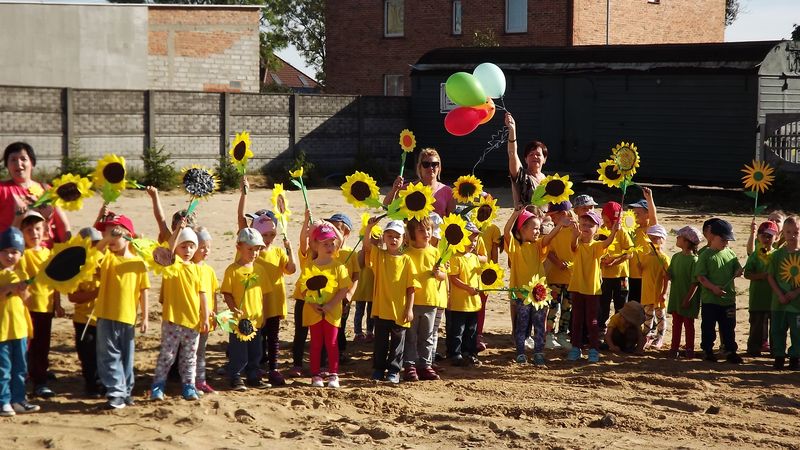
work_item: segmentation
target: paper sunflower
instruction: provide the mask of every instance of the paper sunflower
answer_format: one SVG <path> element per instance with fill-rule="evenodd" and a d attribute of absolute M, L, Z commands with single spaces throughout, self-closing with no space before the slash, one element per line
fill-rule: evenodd
<path fill-rule="evenodd" d="M 752 166 L 746 165 L 741 171 L 746 174 L 742 178 L 745 188 L 763 193 L 768 189 L 775 178 L 773 174 L 774 170 L 770 165 L 764 162 L 753 160 Z"/>
<path fill-rule="evenodd" d="M 298 169 L 293 171 L 289 171 L 289 173 L 290 177 L 295 178 L 302 178 L 304 173 L 304 171 L 303 167 L 301 167 Z"/>
<path fill-rule="evenodd" d="M 271 200 L 273 207 L 273 213 L 285 232 L 286 225 L 291 215 L 288 200 L 282 183 L 275 183 L 272 191 Z"/>
<path fill-rule="evenodd" d="M 325 294 L 331 295 L 337 286 L 337 283 L 333 274 L 327 270 L 322 270 L 317 267 L 312 265 L 311 267 L 305 269 L 299 281 L 301 292 L 304 296 L 305 301 L 318 304 L 325 304 L 329 298 L 325 298 Z"/>
<path fill-rule="evenodd" d="M 68 211 L 76 211 L 81 209 L 83 205 L 83 199 L 91 197 L 94 193 L 91 189 L 91 181 L 87 178 L 71 174 L 66 174 L 54 180 L 49 193 L 53 205 Z"/>
<path fill-rule="evenodd" d="M 192 198 L 203 199 L 208 197 L 214 193 L 219 187 L 219 180 L 212 170 L 197 165 L 193 165 L 183 169 L 182 183 L 185 190 Z"/>
<path fill-rule="evenodd" d="M 361 218 L 362 222 L 359 234 L 360 238 L 364 238 L 367 230 L 369 220 L 372 216 L 368 213 L 363 213 Z M 381 227 L 376 224 L 372 229 L 371 237 L 378 238 L 382 236 L 383 231 Z"/>
<path fill-rule="evenodd" d="M 637 147 L 632 143 L 627 143 L 623 141 L 612 149 L 612 158 L 615 162 L 618 169 L 624 177 L 632 177 L 635 173 L 640 164 L 639 156 Z"/>
<path fill-rule="evenodd" d="M 575 193 L 572 189 L 573 184 L 569 179 L 568 175 L 561 177 L 558 173 L 552 176 L 548 176 L 542 181 L 541 186 L 543 186 L 544 193 L 543 200 L 548 203 L 558 203 L 569 200 L 569 197 Z"/>
<path fill-rule="evenodd" d="M 155 275 L 160 276 L 165 279 L 172 278 L 178 275 L 183 267 L 183 264 L 170 250 L 167 243 L 150 245 L 139 252 L 141 257 L 145 260 L 145 262 Z"/>
<path fill-rule="evenodd" d="M 638 224 L 636 220 L 636 216 L 632 210 L 625 210 L 620 218 L 621 222 L 621 227 L 623 231 L 629 234 L 633 233 L 638 228 Z"/>
<path fill-rule="evenodd" d="M 75 235 L 67 242 L 55 244 L 48 258 L 43 265 L 41 270 L 36 274 L 35 281 L 43 284 L 63 294 L 70 294 L 77 290 L 80 284 L 93 278 L 100 258 L 100 253 L 93 247 L 90 239 Z"/>
<path fill-rule="evenodd" d="M 790 284 L 795 288 L 800 287 L 800 255 L 795 254 L 787 257 L 781 264 L 781 277 L 783 281 Z"/>
<path fill-rule="evenodd" d="M 253 157 L 254 155 L 251 150 L 250 132 L 244 131 L 237 134 L 229 152 L 231 159 L 231 163 L 236 167 L 240 174 L 244 175 L 249 158 Z"/>
<path fill-rule="evenodd" d="M 463 252 L 470 243 L 469 237 L 470 233 L 466 230 L 466 222 L 464 218 L 458 214 L 452 213 L 444 218 L 441 226 L 440 226 L 442 238 L 440 242 L 440 249 L 444 252 L 442 247 L 449 246 L 450 251 L 453 253 Z"/>
<path fill-rule="evenodd" d="M 547 286 L 547 282 L 545 277 L 539 277 L 539 275 L 534 275 L 526 287 L 528 293 L 526 297 L 522 302 L 526 305 L 531 305 L 538 310 L 548 306 L 552 299 L 552 293 Z"/>
<path fill-rule="evenodd" d="M 238 319 L 236 324 L 233 328 L 234 333 L 240 341 L 247 342 L 252 340 L 256 335 L 256 330 L 251 320 L 246 318 Z"/>
<path fill-rule="evenodd" d="M 480 228 L 491 223 L 496 218 L 498 209 L 497 204 L 497 199 L 487 195 L 488 196 L 481 196 L 476 204 L 471 217 L 473 222 Z"/>
<path fill-rule="evenodd" d="M 495 289 L 500 288 L 503 284 L 503 279 L 504 273 L 498 264 L 491 261 L 481 267 L 480 281 L 481 283 L 481 289 Z"/>
<path fill-rule="evenodd" d="M 363 172 L 358 171 L 346 177 L 345 183 L 341 186 L 342 192 L 347 202 L 356 207 L 382 207 L 378 200 L 379 194 L 379 189 L 374 179 L 369 175 Z"/>
<path fill-rule="evenodd" d="M 625 177 L 620 171 L 614 160 L 610 159 L 601 163 L 599 168 L 597 171 L 600 181 L 607 186 L 614 188 L 619 188 Z"/>
<path fill-rule="evenodd" d="M 29 195 L 33 198 L 38 199 L 45 192 L 44 190 L 39 183 L 34 182 L 28 187 L 27 191 Z"/>
<path fill-rule="evenodd" d="M 395 217 L 404 217 L 408 219 L 413 219 L 421 220 L 433 211 L 434 200 L 431 188 L 419 182 L 410 184 L 399 192 L 397 208 Z"/>
<path fill-rule="evenodd" d="M 413 151 L 416 145 L 416 141 L 413 132 L 407 129 L 403 129 L 400 134 L 399 143 L 404 152 L 409 153 Z"/>
<path fill-rule="evenodd" d="M 482 193 L 483 189 L 482 182 L 473 175 L 463 175 L 458 178 L 454 185 L 453 192 L 453 196 L 456 201 L 460 203 L 470 203 L 478 196 Z"/>
<path fill-rule="evenodd" d="M 595 240 L 600 241 L 605 241 L 609 238 L 611 233 L 609 229 L 603 226 L 599 228 L 595 236 Z"/>
<path fill-rule="evenodd" d="M 96 189 L 101 189 L 106 185 L 115 190 L 120 191 L 126 189 L 126 178 L 127 172 L 124 158 L 114 154 L 106 154 L 102 159 L 98 161 L 97 166 L 93 174 L 93 184 Z"/>

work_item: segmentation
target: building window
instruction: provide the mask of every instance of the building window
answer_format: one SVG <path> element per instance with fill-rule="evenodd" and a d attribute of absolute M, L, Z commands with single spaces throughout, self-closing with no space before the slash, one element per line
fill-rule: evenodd
<path fill-rule="evenodd" d="M 508 33 L 523 33 L 527 32 L 528 0 L 506 0 L 506 12 L 505 31 Z"/>
<path fill-rule="evenodd" d="M 270 74 L 270 75 L 274 83 L 278 85 L 282 85 L 283 83 L 281 79 L 277 74 L 273 73 Z"/>
<path fill-rule="evenodd" d="M 387 37 L 396 37 L 404 35 L 404 0 L 384 0 L 384 20 L 385 26 L 384 35 Z"/>
<path fill-rule="evenodd" d="M 389 96 L 401 96 L 405 95 L 404 90 L 403 75 L 384 75 L 384 95 Z"/>
<path fill-rule="evenodd" d="M 452 25 L 452 35 L 462 35 L 462 4 L 461 0 L 453 0 L 453 5 L 452 18 L 453 16 Z"/>

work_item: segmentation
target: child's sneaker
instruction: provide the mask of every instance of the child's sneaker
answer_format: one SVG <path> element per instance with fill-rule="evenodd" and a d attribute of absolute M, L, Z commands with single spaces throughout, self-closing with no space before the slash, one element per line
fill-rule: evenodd
<path fill-rule="evenodd" d="M 741 364 L 744 362 L 743 361 L 742 357 L 737 354 L 733 352 L 729 354 L 728 354 L 726 358 L 726 361 L 732 364 Z"/>
<path fill-rule="evenodd" d="M 36 412 L 40 410 L 40 406 L 31 404 L 25 400 L 17 403 L 14 403 L 11 405 L 15 413 L 22 414 Z"/>
<path fill-rule="evenodd" d="M 685 358 L 688 359 L 693 359 L 695 358 L 695 354 L 694 350 L 686 350 L 685 353 Z"/>
<path fill-rule="evenodd" d="M 451 362 L 453 366 L 463 366 L 466 364 L 462 355 L 456 355 L 451 358 Z"/>
<path fill-rule="evenodd" d="M 527 363 L 527 358 L 525 354 L 520 354 L 516 357 L 515 361 L 520 364 L 524 364 Z"/>
<path fill-rule="evenodd" d="M 128 406 L 135 406 L 135 402 L 132 396 L 129 396 L 125 397 L 124 401 L 127 407 Z"/>
<path fill-rule="evenodd" d="M 244 392 L 247 391 L 247 386 L 246 386 L 244 381 L 239 377 L 238 377 L 231 380 L 230 385 L 232 390 L 240 392 Z"/>
<path fill-rule="evenodd" d="M 529 336 L 525 341 L 524 343 L 525 349 L 529 351 L 533 351 L 535 346 L 535 342 L 533 338 L 534 337 Z"/>
<path fill-rule="evenodd" d="M 477 336 L 477 342 L 476 347 L 477 351 L 484 351 L 488 348 L 484 340 L 482 335 Z"/>
<path fill-rule="evenodd" d="M 546 335 L 545 342 L 545 348 L 550 350 L 555 349 L 561 348 L 561 345 L 557 342 L 553 333 L 549 331 Z"/>
<path fill-rule="evenodd" d="M 768 341 L 764 341 L 762 344 L 761 352 L 768 354 L 770 354 L 771 350 L 770 346 Z"/>
<path fill-rule="evenodd" d="M 16 413 L 11 405 L 12 404 L 5 403 L 7 404 L 3 404 L 1 409 L 0 410 L 0 417 L 11 417 L 16 415 Z"/>
<path fill-rule="evenodd" d="M 541 367 L 545 366 L 547 361 L 546 360 L 543 353 L 535 353 L 533 359 L 532 363 L 536 366 Z"/>
<path fill-rule="evenodd" d="M 303 376 L 303 371 L 302 367 L 297 366 L 293 366 L 286 374 L 289 378 L 299 378 Z"/>
<path fill-rule="evenodd" d="M 324 382 L 322 377 L 318 375 L 313 377 L 312 376 L 311 385 L 313 387 L 324 387 Z"/>
<path fill-rule="evenodd" d="M 679 350 L 674 350 L 670 349 L 668 353 L 668 358 L 671 359 L 676 359 L 676 360 L 680 358 L 680 354 Z"/>
<path fill-rule="evenodd" d="M 42 398 L 47 399 L 51 398 L 55 396 L 55 392 L 52 391 L 48 386 L 44 385 L 40 385 L 35 387 L 33 392 L 34 396 Z"/>
<path fill-rule="evenodd" d="M 385 381 L 385 372 L 381 370 L 375 370 L 372 375 L 371 379 L 375 381 Z"/>
<path fill-rule="evenodd" d="M 408 381 L 412 382 L 419 381 L 419 377 L 417 373 L 416 368 L 413 366 L 409 366 L 404 369 L 404 373 L 403 377 L 404 381 Z"/>
<path fill-rule="evenodd" d="M 386 381 L 393 384 L 399 384 L 400 382 L 400 374 L 396 372 L 389 372 L 386 377 Z"/>
<path fill-rule="evenodd" d="M 465 359 L 468 364 L 472 366 L 478 367 L 482 364 L 476 355 L 468 355 Z"/>
<path fill-rule="evenodd" d="M 214 394 L 216 391 L 205 381 L 199 381 L 201 382 L 196 382 L 195 386 L 198 392 L 201 392 L 205 394 Z"/>
<path fill-rule="evenodd" d="M 657 336 L 654 341 L 653 343 L 653 347 L 654 347 L 658 350 L 660 350 L 662 347 L 664 343 L 664 337 L 662 336 Z"/>
<path fill-rule="evenodd" d="M 557 344 L 563 349 L 567 350 L 571 350 L 573 348 L 572 347 L 569 336 L 565 333 L 559 333 L 555 336 Z"/>
<path fill-rule="evenodd" d="M 366 339 L 366 336 L 363 334 L 365 333 L 357 333 L 354 338 L 353 341 L 355 343 L 364 343 Z"/>
<path fill-rule="evenodd" d="M 567 361 L 569 361 L 573 362 L 578 360 L 582 357 L 582 353 L 580 348 L 578 347 L 574 347 L 569 350 L 569 351 L 567 355 Z"/>
<path fill-rule="evenodd" d="M 374 334 L 370 332 L 367 332 L 365 338 L 365 343 L 370 343 L 374 342 Z"/>
<path fill-rule="evenodd" d="M 595 363 L 599 362 L 600 356 L 599 351 L 596 349 L 589 349 L 588 354 L 588 362 L 591 363 Z"/>
<path fill-rule="evenodd" d="M 268 379 L 269 383 L 273 386 L 285 386 L 286 384 L 285 378 L 283 376 L 278 370 L 273 370 L 268 373 Z"/>
<path fill-rule="evenodd" d="M 418 375 L 420 380 L 431 381 L 436 380 L 440 380 L 440 378 L 436 371 L 431 367 L 426 367 L 420 371 Z"/>
<path fill-rule="evenodd" d="M 197 391 L 194 385 L 190 384 L 184 384 L 182 390 L 182 396 L 185 400 L 190 401 L 194 401 L 199 400 L 199 396 Z"/>
<path fill-rule="evenodd" d="M 252 379 L 247 379 L 247 386 L 253 388 L 259 389 L 263 389 L 273 387 L 268 383 L 259 378 L 254 378 Z"/>
<path fill-rule="evenodd" d="M 328 380 L 328 387 L 331 388 L 337 388 L 337 390 L 340 386 L 339 378 L 337 374 L 331 374 Z"/>
<path fill-rule="evenodd" d="M 122 409 L 126 407 L 125 399 L 121 397 L 110 397 L 106 405 L 106 409 L 112 410 L 117 409 Z M 16 406 L 15 409 L 16 411 Z"/>
<path fill-rule="evenodd" d="M 706 352 L 705 353 L 705 360 L 711 362 L 717 362 L 718 360 L 717 356 L 716 355 L 713 351 L 708 351 Z"/>
<path fill-rule="evenodd" d="M 152 400 L 156 400 L 161 401 L 165 399 L 164 386 L 163 384 L 153 384 L 150 399 Z"/>

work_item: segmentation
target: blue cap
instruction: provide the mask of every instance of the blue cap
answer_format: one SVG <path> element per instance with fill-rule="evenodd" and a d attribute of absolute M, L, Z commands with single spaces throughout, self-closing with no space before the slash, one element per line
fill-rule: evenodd
<path fill-rule="evenodd" d="M 568 200 L 557 203 L 549 203 L 547 213 L 551 212 L 568 211 L 572 208 L 572 203 Z"/>
<path fill-rule="evenodd" d="M 734 241 L 735 237 L 732 226 L 729 222 L 721 219 L 710 224 L 710 231 L 712 235 L 718 236 L 727 241 Z"/>
<path fill-rule="evenodd" d="M 270 210 L 265 209 L 261 209 L 253 213 L 246 213 L 244 216 L 253 220 L 263 215 L 264 215 L 270 218 L 277 227 L 277 219 L 274 213 Z"/>
<path fill-rule="evenodd" d="M 628 204 L 627 206 L 631 208 L 642 208 L 647 210 L 648 208 L 648 204 L 646 200 L 642 199 L 634 203 Z"/>
<path fill-rule="evenodd" d="M 327 219 L 330 222 L 340 222 L 344 224 L 348 229 L 352 230 L 353 227 L 351 219 L 345 214 L 341 213 L 336 213 L 331 216 L 331 217 Z"/>
<path fill-rule="evenodd" d="M 4 250 L 9 248 L 13 248 L 23 253 L 25 249 L 25 243 L 24 238 L 22 232 L 18 228 L 14 227 L 10 227 L 4 231 L 0 235 L 0 250 Z"/>

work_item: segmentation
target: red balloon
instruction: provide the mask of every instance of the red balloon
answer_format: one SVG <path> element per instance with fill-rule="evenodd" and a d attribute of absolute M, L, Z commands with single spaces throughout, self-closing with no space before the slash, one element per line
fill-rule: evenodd
<path fill-rule="evenodd" d="M 484 118 L 488 117 L 488 112 L 484 109 L 469 107 L 458 107 L 448 112 L 445 118 L 444 124 L 447 131 L 453 135 L 458 136 L 463 136 L 468 134 L 475 130 Z"/>

